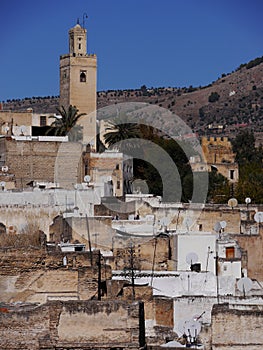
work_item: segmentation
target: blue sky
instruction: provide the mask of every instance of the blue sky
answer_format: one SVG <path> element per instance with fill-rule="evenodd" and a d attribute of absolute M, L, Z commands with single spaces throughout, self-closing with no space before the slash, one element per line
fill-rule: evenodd
<path fill-rule="evenodd" d="M 8 99 L 59 94 L 59 56 L 68 52 L 68 30 L 75 25 L 78 16 L 82 22 L 83 13 L 87 13 L 89 17 L 85 24 L 88 30 L 88 52 L 98 54 L 98 91 L 112 89 L 138 88 L 144 84 L 149 87 L 172 86 L 176 87 L 205 85 L 217 79 L 223 73 L 228 73 L 235 69 L 242 63 L 263 55 L 263 28 L 262 24 L 263 0 L 223 0 L 217 1 L 197 0 L 46 0 L 1 0 L 0 19 L 0 102 Z"/>

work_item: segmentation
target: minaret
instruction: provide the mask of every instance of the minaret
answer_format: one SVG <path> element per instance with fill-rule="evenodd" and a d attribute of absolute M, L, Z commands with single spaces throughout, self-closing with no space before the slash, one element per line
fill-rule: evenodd
<path fill-rule="evenodd" d="M 69 30 L 69 54 L 63 55 L 60 58 L 60 106 L 63 106 L 67 109 L 69 105 L 75 106 L 79 109 L 79 113 L 86 113 L 87 115 L 81 118 L 80 124 L 83 126 L 83 143 L 87 144 L 90 143 L 95 150 L 96 146 L 96 103 L 97 95 L 96 86 L 97 64 L 97 57 L 93 54 L 87 54 L 87 30 L 76 23 L 76 26 Z"/>

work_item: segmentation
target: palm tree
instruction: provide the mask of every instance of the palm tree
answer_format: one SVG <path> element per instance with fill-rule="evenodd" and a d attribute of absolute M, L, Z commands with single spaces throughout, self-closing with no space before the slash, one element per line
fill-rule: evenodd
<path fill-rule="evenodd" d="M 110 147 L 116 145 L 119 149 L 124 147 L 127 150 L 130 146 L 132 149 L 132 144 L 128 142 L 121 142 L 128 139 L 135 138 L 140 138 L 140 130 L 137 124 L 129 122 L 124 118 L 119 117 L 121 116 L 117 116 L 111 121 L 107 122 L 108 126 L 106 129 L 107 132 L 104 135 L 104 139 L 106 144 Z"/>
<path fill-rule="evenodd" d="M 78 109 L 74 106 L 70 105 L 67 111 L 63 105 L 61 108 L 56 108 L 59 114 L 60 115 L 50 116 L 50 118 L 55 118 L 55 119 L 50 126 L 50 128 L 47 133 L 48 133 L 55 128 L 55 130 L 54 134 L 57 136 L 64 136 L 68 135 L 70 141 L 76 141 L 80 140 L 82 135 L 81 134 L 82 128 L 80 125 L 76 125 L 77 121 L 83 116 L 87 114 L 86 113 L 82 113 L 78 114 Z"/>

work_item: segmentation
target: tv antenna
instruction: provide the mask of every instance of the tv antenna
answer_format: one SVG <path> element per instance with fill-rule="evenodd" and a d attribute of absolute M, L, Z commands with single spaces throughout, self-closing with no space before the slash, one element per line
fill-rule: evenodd
<path fill-rule="evenodd" d="M 83 16 L 82 20 L 83 18 L 82 25 L 83 29 L 85 26 L 85 19 L 89 18 L 87 17 L 89 16 L 85 13 L 84 12 Z"/>
<path fill-rule="evenodd" d="M 239 291 L 243 292 L 245 298 L 247 292 L 249 292 L 252 288 L 252 284 L 253 284 L 251 279 L 247 277 L 242 277 L 237 283 L 237 287 L 239 290 Z"/>

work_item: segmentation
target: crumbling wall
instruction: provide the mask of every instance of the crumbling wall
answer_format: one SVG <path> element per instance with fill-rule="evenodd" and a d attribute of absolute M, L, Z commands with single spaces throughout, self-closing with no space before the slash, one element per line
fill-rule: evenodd
<path fill-rule="evenodd" d="M 40 306 L 32 305 L 22 305 L 16 308 L 6 305 L 6 312 L 0 312 L 0 349 L 11 350 L 21 349 L 36 350 L 47 349 L 52 350 L 59 349 L 80 348 L 84 350 L 89 349 L 107 349 L 116 348 L 136 350 L 144 345 L 143 313 L 143 304 L 139 302 L 132 303 L 132 304 L 121 301 L 69 301 L 65 302 L 53 301 Z"/>
<path fill-rule="evenodd" d="M 44 303 L 48 300 L 58 299 L 62 300 L 79 299 L 89 299 L 97 296 L 98 284 L 98 254 L 93 251 L 92 258 L 92 265 L 89 252 L 79 253 L 64 253 L 58 252 L 48 253 L 43 249 L 30 249 L 28 250 L 9 250 L 0 252 L 0 300 L 6 302 L 16 302 L 20 301 L 27 302 L 35 302 Z M 102 264 L 101 269 L 101 281 L 111 278 L 111 270 L 109 266 Z"/>
<path fill-rule="evenodd" d="M 248 276 L 251 278 L 256 279 L 261 282 L 263 281 L 263 254 L 262 243 L 263 237 L 262 239 L 263 232 L 262 227 L 259 231 L 260 235 L 235 235 L 234 237 L 237 241 L 242 250 L 246 252 L 247 258 L 247 266 L 243 266 L 247 268 Z"/>
<path fill-rule="evenodd" d="M 212 313 L 212 350 L 231 350 L 235 348 L 239 350 L 262 350 L 263 346 L 262 326 L 263 326 L 263 305 L 239 305 L 219 304 L 213 306 Z"/>

